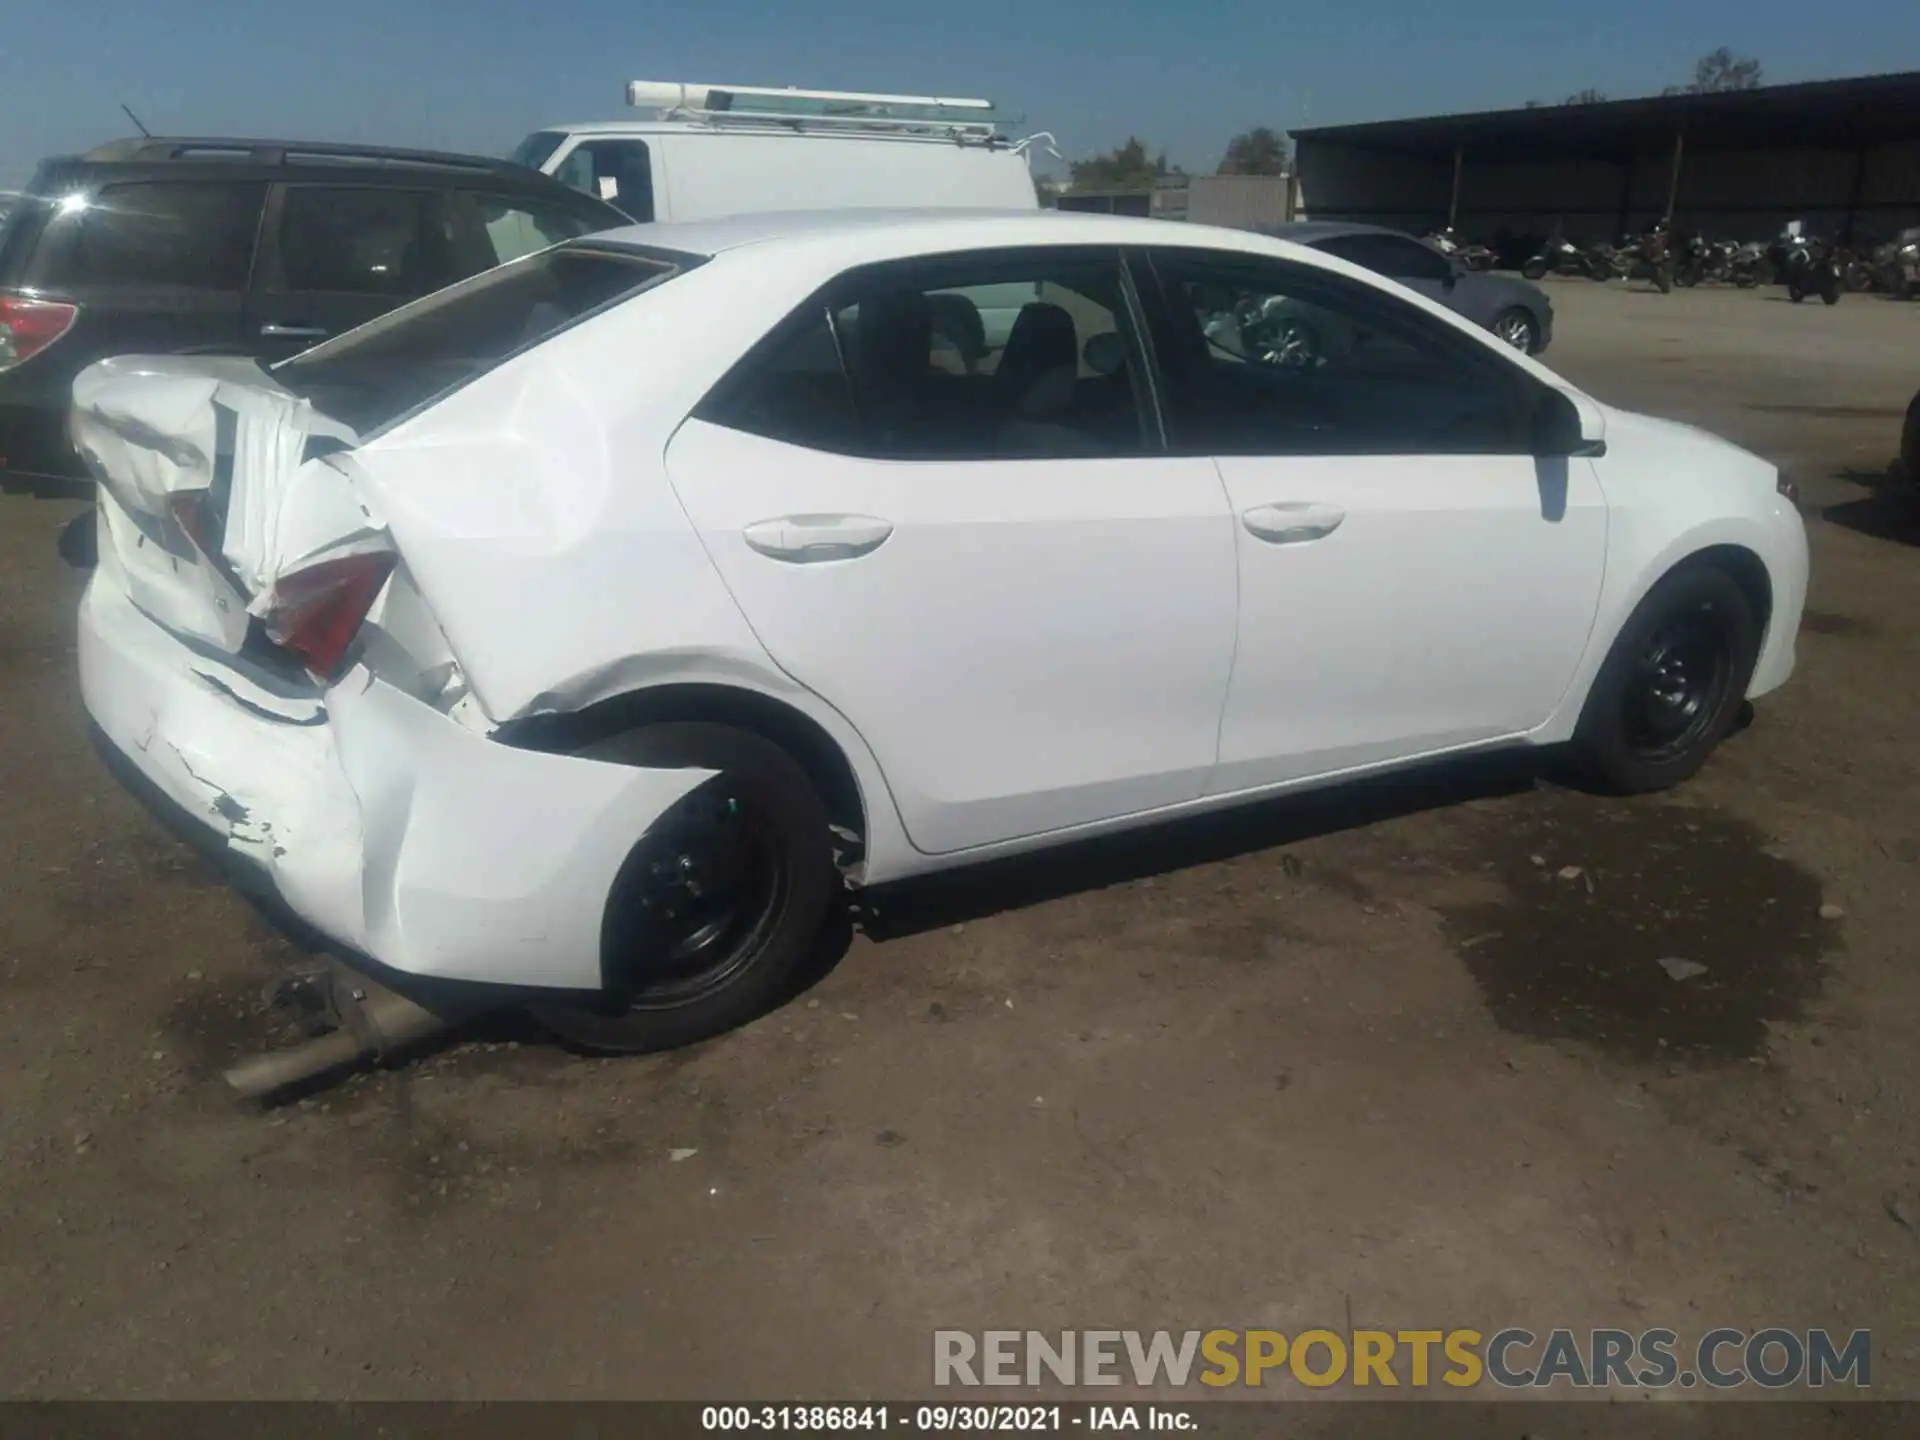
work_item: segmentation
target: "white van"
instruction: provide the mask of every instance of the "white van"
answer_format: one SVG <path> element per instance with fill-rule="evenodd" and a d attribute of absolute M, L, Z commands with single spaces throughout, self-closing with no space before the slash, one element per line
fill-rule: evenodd
<path fill-rule="evenodd" d="M 527 136 L 511 157 L 614 205 L 637 221 L 683 221 L 754 212 L 848 208 L 1039 208 L 1028 160 L 1029 140 L 1009 141 L 985 100 L 637 81 L 628 86 L 628 104 L 658 110 L 653 120 L 596 122 L 545 128 Z"/>

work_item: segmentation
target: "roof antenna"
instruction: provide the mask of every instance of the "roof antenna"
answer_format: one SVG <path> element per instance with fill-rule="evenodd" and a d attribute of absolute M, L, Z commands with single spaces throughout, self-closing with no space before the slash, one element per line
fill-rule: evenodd
<path fill-rule="evenodd" d="M 120 107 L 145 138 L 152 139 L 152 134 L 126 104 L 121 103 Z"/>

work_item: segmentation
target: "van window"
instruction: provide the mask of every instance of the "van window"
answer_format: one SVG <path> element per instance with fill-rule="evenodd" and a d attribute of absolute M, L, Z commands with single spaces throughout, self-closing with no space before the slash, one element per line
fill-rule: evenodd
<path fill-rule="evenodd" d="M 566 138 L 565 131 L 537 131 L 526 137 L 513 151 L 509 157 L 513 162 L 538 170 L 543 168 L 546 162 Z"/>
<path fill-rule="evenodd" d="M 565 184 L 610 203 L 636 222 L 647 223 L 654 219 L 654 201 L 650 154 L 646 142 L 633 138 L 598 138 L 581 140 L 563 159 L 552 173 Z"/>

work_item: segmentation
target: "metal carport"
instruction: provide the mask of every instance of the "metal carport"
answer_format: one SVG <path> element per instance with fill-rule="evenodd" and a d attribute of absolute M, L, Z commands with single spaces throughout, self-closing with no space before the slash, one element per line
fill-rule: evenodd
<path fill-rule="evenodd" d="M 1543 232 L 1558 219 L 1575 240 L 1611 237 L 1668 215 L 1683 227 L 1739 238 L 1770 238 L 1791 218 L 1842 240 L 1867 241 L 1920 221 L 1920 71 L 1723 92 L 1687 94 L 1321 127 L 1294 132 L 1302 214 L 1426 229 L 1450 221 L 1470 236 Z"/>

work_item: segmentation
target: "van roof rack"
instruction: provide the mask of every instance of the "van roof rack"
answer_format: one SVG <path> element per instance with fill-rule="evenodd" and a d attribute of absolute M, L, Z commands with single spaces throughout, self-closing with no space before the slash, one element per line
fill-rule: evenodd
<path fill-rule="evenodd" d="M 663 119 L 682 118 L 718 125 L 772 126 L 797 130 L 845 130 L 928 136 L 992 143 L 1003 139 L 993 102 L 986 99 L 801 89 L 797 88 L 635 80 L 627 85 L 627 104 L 639 108 L 654 107 Z"/>

